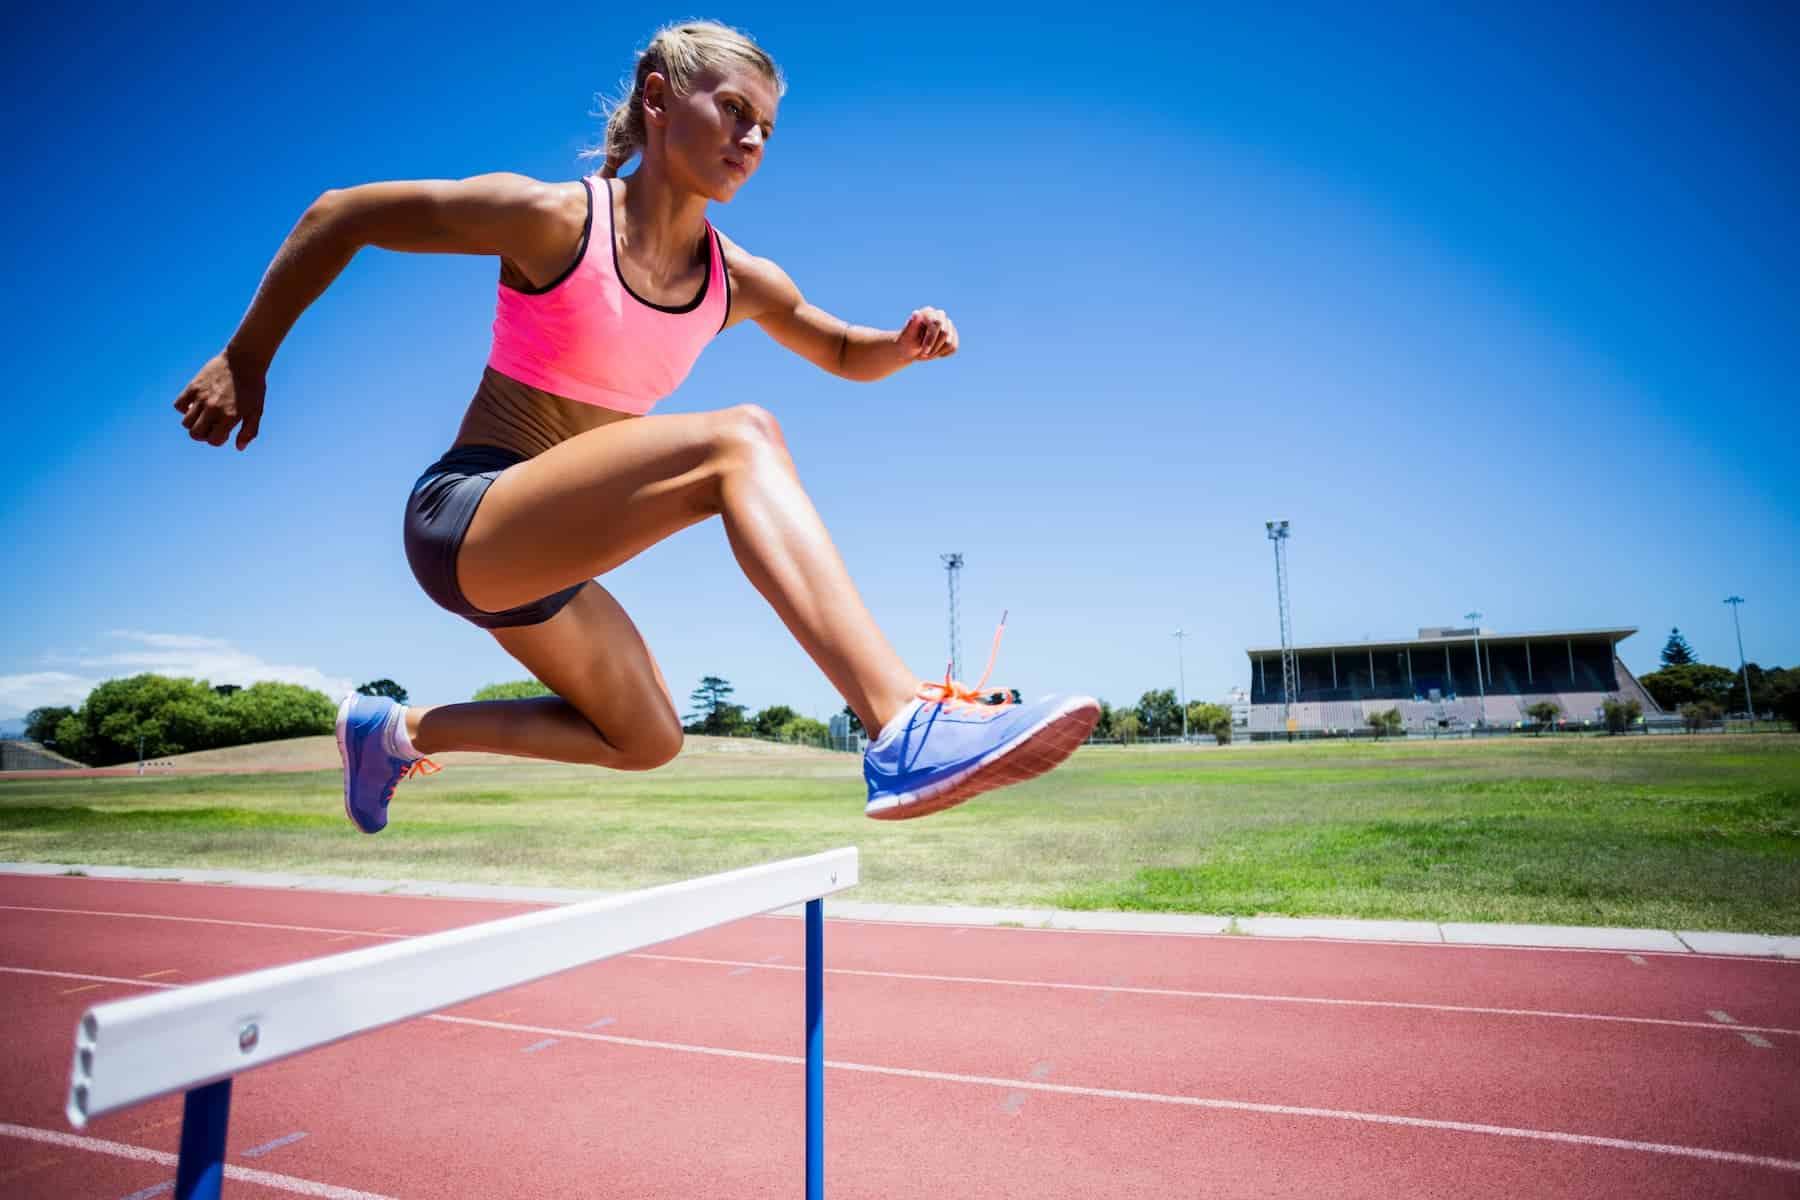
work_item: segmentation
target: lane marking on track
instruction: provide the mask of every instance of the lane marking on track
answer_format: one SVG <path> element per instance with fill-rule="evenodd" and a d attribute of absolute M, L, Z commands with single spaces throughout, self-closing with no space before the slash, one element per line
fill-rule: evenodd
<path fill-rule="evenodd" d="M 297 1131 L 271 1141 L 262 1145 L 242 1151 L 242 1156 L 248 1158 L 258 1157 L 303 1139 L 308 1135 L 303 1131 Z"/>
<path fill-rule="evenodd" d="M 1381 1000 L 1335 998 L 1139 987 L 1116 984 L 1098 984 L 941 975 L 826 967 L 825 974 L 925 982 L 1065 990 L 1100 993 L 1101 1003 L 1114 993 L 1182 998 L 1380 1008 L 1533 1018 L 1579 1020 L 1713 1030 L 1724 1028 L 1715 1022 L 1648 1017 Z M 755 966 L 762 970 L 803 971 L 802 966 L 758 964 L 688 956 L 635 953 L 619 956 L 714 966 Z M 1800 1036 L 1800 1029 L 1733 1025 L 1732 1030 L 1745 1029 L 1767 1034 Z"/>
<path fill-rule="evenodd" d="M 1260 937 L 1200 932 L 1070 928 L 1016 925 L 974 925 L 924 921 L 884 920 L 833 915 L 827 918 L 839 926 L 858 926 L 872 929 L 901 928 L 948 930 L 952 937 L 975 931 L 1093 936 L 1202 939 L 1258 946 L 1321 944 L 1346 946 L 1506 952 L 1619 955 L 1748 964 L 1800 965 L 1800 959 L 1768 955 L 1717 954 L 1694 951 L 1646 950 L 1628 953 L 1620 948 L 1499 944 L 1330 937 Z M 41 906 L 0 905 L 0 910 L 191 922 L 372 937 L 402 938 L 413 935 L 383 931 L 350 930 L 223 919 Z M 554 904 L 436 896 L 382 895 L 380 900 L 434 900 L 546 908 Z M 242 884 L 188 884 L 176 879 L 174 886 L 218 889 L 231 887 L 309 895 L 343 895 L 347 893 Z M 799 921 L 800 914 L 768 913 L 745 920 Z M 140 882 L 127 880 L 99 880 L 103 882 Z"/>
<path fill-rule="evenodd" d="M 826 967 L 824 973 L 900 980 L 1047 989 L 1098 993 L 1101 1004 L 1115 993 L 1262 1003 L 1287 1003 L 1329 1006 L 1382 1008 L 1527 1018 L 1575 1020 L 1800 1037 L 1800 1029 L 1763 1026 L 1724 1025 L 1714 1022 L 1598 1014 L 1448 1005 L 1413 1002 L 1179 990 L 1058 982 L 915 974 Z M 0 973 L 155 987 L 178 987 L 183 985 L 90 974 L 26 968 L 0 965 Z M 765 970 L 804 971 L 800 965 L 745 964 L 724 960 L 636 953 L 618 957 L 707 965 L 755 966 Z M 495 1015 L 501 1019 L 519 1011 L 516 1006 Z M 604 1018 L 587 1028 L 610 1024 L 614 1018 Z"/>
<path fill-rule="evenodd" d="M 1642 967 L 1647 965 L 1646 961 L 1640 954 L 1632 953 L 1626 956 L 1634 965 Z"/>
<path fill-rule="evenodd" d="M 1736 954 L 1706 954 L 1697 950 L 1640 950 L 1628 954 L 1614 946 L 1533 946 L 1514 943 L 1468 943 L 1464 941 L 1403 941 L 1373 937 L 1244 937 L 1233 934 L 1202 934 L 1180 930 L 1140 930 L 1136 928 L 1067 928 L 1036 925 L 953 925 L 944 921 L 888 921 L 832 915 L 832 925 L 858 925 L 865 928 L 925 928 L 948 931 L 953 938 L 976 932 L 1005 932 L 1009 934 L 1072 934 L 1097 937 L 1184 937 L 1252 946 L 1286 945 L 1379 946 L 1441 950 L 1497 950 L 1527 954 L 1604 954 L 1671 959 L 1693 963 L 1749 963 L 1796 966 L 1800 960 L 1774 955 Z M 239 925 L 246 928 L 285 928 L 313 934 L 349 934 L 356 937 L 409 937 L 413 934 L 286 925 L 222 918 L 187 918 L 147 912 L 100 912 L 90 909 L 52 909 L 35 905 L 0 905 L 0 909 L 16 912 L 47 912 L 108 918 L 139 918 L 148 921 L 196 921 L 210 925 Z M 379 900 L 432 900 L 545 909 L 555 905 L 543 901 L 493 900 L 463 896 L 415 896 L 395 894 Z M 255 883 L 187 883 L 169 879 L 170 887 L 228 887 L 311 896 L 344 896 L 345 892 L 260 886 Z M 801 913 L 767 912 L 748 921 L 800 921 Z M 96 880 L 102 883 L 137 883 L 141 880 Z M 21 876 L 25 878 L 47 878 L 51 876 Z"/>
<path fill-rule="evenodd" d="M 1800 1172 L 1800 1161 L 1697 1147 L 1633 1141 L 1589 1135 L 1370 1113 L 1105 1089 L 840 1062 L 826 1060 L 826 1068 L 890 1076 L 1215 1109 L 1319 1118 L 1483 1134 L 1671 1155 Z M 484 1028 L 760 1062 L 803 1065 L 804 1060 L 796 1056 L 672 1043 L 523 1024 L 432 1014 L 420 1019 L 469 1028 Z M 73 1148 L 88 1149 L 89 1139 L 47 1131 L 15 1132 L 24 1128 L 0 1123 L 0 1135 L 31 1136 L 33 1132 L 67 1140 Z M 179 985 L 90 976 L 81 977 L 154 988 L 173 988 Z M 0 972 L 67 978 L 65 973 L 0 966 Z M 307 1194 L 358 1200 L 370 1194 L 340 1190 Z M 262 1173 L 227 1165 L 227 1177 L 249 1179 Z M 174 1166 L 174 1155 L 162 1155 L 157 1160 Z M 136 1157 L 139 1147 L 118 1147 L 133 1152 L 125 1157 Z"/>
<path fill-rule="evenodd" d="M 1714 1021 L 1722 1024 L 1731 1025 L 1737 1024 L 1733 1018 L 1727 1013 L 1720 1010 L 1708 1010 L 1708 1014 Z"/>
<path fill-rule="evenodd" d="M 142 1189 L 123 1198 L 123 1200 L 149 1200 L 173 1189 L 173 1183 L 165 1182 Z"/>
<path fill-rule="evenodd" d="M 1204 939 L 1244 946 L 1327 944 L 1348 946 L 1448 950 L 1617 955 L 1626 954 L 1624 948 L 1412 940 L 1350 937 L 1253 935 L 1171 930 L 1095 929 L 1037 925 L 954 924 L 947 922 L 898 920 L 830 915 L 826 918 L 835 924 L 882 928 L 908 928 L 941 930 L 1126 937 Z M 1721 954 L 1695 951 L 1646 949 L 1630 953 L 1686 961 L 1714 961 L 1795 966 L 1800 959 L 1762 954 Z M 801 915 L 777 912 L 763 915 L 763 919 L 798 921 Z"/>
<path fill-rule="evenodd" d="M 559 1039 L 555 1038 L 547 1038 L 524 1048 L 523 1053 L 535 1053 L 550 1047 L 556 1045 Z"/>
<path fill-rule="evenodd" d="M 162 976 L 170 975 L 179 973 L 178 969 L 165 969 L 143 974 L 139 978 L 146 980 L 156 979 Z"/>
<path fill-rule="evenodd" d="M 247 928 L 330 934 L 343 934 L 374 938 L 403 939 L 414 935 L 319 927 L 290 924 L 243 921 L 234 919 L 210 918 L 186 916 L 14 905 L 0 905 L 0 911 L 36 912 L 40 913 L 208 924 Z"/>
<path fill-rule="evenodd" d="M 173 1168 L 178 1164 L 176 1154 L 101 1139 L 0 1122 L 0 1137 L 11 1137 L 70 1149 L 102 1154 Z M 392 1197 L 244 1167 L 227 1163 L 223 1168 L 225 1178 L 325 1200 L 393 1200 Z"/>
<path fill-rule="evenodd" d="M 1800 1173 L 1800 1160 L 1701 1147 L 1638 1141 L 1594 1135 L 1385 1114 L 1145 1092 L 836 1061 L 827 1059 L 826 1069 L 894 1077 L 1105 1099 L 1281 1116 L 1305 1117 L 1532 1140 L 1667 1155 Z M 566 1037 L 595 1042 L 786 1065 L 804 1065 L 804 1059 L 797 1056 L 676 1043 L 435 1014 L 421 1019 L 437 1022 Z"/>
<path fill-rule="evenodd" d="M 1744 1030 L 1738 1031 L 1745 1041 L 1754 1047 L 1765 1049 L 1773 1049 L 1773 1044 L 1755 1033 Z"/>
<path fill-rule="evenodd" d="M 100 983 L 91 983 L 62 991 L 60 994 L 64 996 L 72 995 L 87 991 L 96 989 L 102 986 Z"/>

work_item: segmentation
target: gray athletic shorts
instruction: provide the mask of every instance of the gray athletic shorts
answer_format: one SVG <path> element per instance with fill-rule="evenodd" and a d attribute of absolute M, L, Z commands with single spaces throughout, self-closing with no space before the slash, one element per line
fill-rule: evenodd
<path fill-rule="evenodd" d="M 500 472 L 528 457 L 499 446 L 467 445 L 453 448 L 423 472 L 412 489 L 405 511 L 404 532 L 405 550 L 414 575 L 426 594 L 441 607 L 485 629 L 539 624 L 555 615 L 581 589 L 580 583 L 524 605 L 496 613 L 477 609 L 463 595 L 457 582 L 456 561 L 462 541 L 484 494 Z"/>

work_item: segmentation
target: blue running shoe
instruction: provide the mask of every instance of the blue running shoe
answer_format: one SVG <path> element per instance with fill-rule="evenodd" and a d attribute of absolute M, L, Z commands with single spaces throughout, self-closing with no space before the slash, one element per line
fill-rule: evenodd
<path fill-rule="evenodd" d="M 434 774 L 442 768 L 424 756 L 410 760 L 391 754 L 387 735 L 390 723 L 401 716 L 403 708 L 390 698 L 366 696 L 352 691 L 339 706 L 335 733 L 345 768 L 345 813 L 365 834 L 379 833 L 387 824 L 387 809 L 397 783 L 418 774 Z"/>
<path fill-rule="evenodd" d="M 1084 696 L 1052 696 L 1029 704 L 968 697 L 967 689 L 938 699 L 919 699 L 895 718 L 865 753 L 864 772 L 869 791 L 865 814 L 875 819 L 907 819 L 941 811 L 989 790 L 1031 779 L 1061 764 L 1092 732 L 1101 714 L 1097 700 Z"/>
<path fill-rule="evenodd" d="M 892 719 L 865 751 L 864 772 L 869 791 L 865 814 L 875 819 L 909 819 L 950 808 L 980 793 L 1033 778 L 1059 765 L 1091 734 L 1101 716 L 1098 701 L 1087 696 L 1051 696 L 1025 705 L 1016 690 L 984 690 L 1006 625 L 1003 614 L 982 679 L 973 689 L 952 681 L 948 670 L 942 684 L 922 683 L 916 699 Z"/>

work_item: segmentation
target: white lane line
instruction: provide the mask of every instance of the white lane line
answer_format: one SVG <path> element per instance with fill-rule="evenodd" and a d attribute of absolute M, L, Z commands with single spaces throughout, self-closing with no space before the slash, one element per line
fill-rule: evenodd
<path fill-rule="evenodd" d="M 230 919 L 140 913 L 13 905 L 0 905 L 0 911 L 11 911 L 118 918 L 218 925 L 246 928 L 332 934 L 342 934 L 379 938 L 402 939 L 415 935 L 273 923 L 252 922 Z"/>
<path fill-rule="evenodd" d="M 16 1138 L 64 1148 L 108 1155 L 173 1168 L 178 1164 L 174 1154 L 102 1139 L 0 1122 L 0 1136 Z M 326 1200 L 394 1200 L 381 1195 L 226 1163 L 224 1170 L 226 1178 Z"/>
<path fill-rule="evenodd" d="M 828 1069 L 904 1078 L 1107 1099 L 1294 1117 L 1306 1117 L 1544 1141 L 1675 1156 L 1800 1173 L 1800 1160 L 1682 1145 L 1647 1142 L 1574 1133 L 1384 1114 L 1102 1088 L 825 1060 Z M 657 1041 L 439 1014 L 422 1018 L 431 1021 L 488 1028 L 517 1033 L 535 1033 L 642 1048 L 789 1065 L 803 1065 L 803 1057 Z"/>
<path fill-rule="evenodd" d="M 1123 993 L 1170 997 L 1270 1003 L 1288 1003 L 1330 1006 L 1386 1008 L 1471 1014 L 1647 1025 L 1778 1036 L 1800 1036 L 1800 1029 L 1761 1026 L 1723 1025 L 1719 1023 L 1656 1018 L 1372 1000 L 1213 992 L 1040 981 L 912 974 L 826 967 L 824 973 L 902 980 L 1097 992 L 1103 1004 L 1111 993 Z M 15 967 L 0 965 L 0 973 L 156 987 L 183 986 L 136 979 Z M 771 964 L 744 964 L 733 961 L 640 953 L 618 956 L 707 965 L 755 966 L 765 970 L 802 971 L 802 966 Z M 595 1024 L 611 1023 L 611 1017 Z"/>
<path fill-rule="evenodd" d="M 974 932 L 990 932 L 1222 940 L 1243 945 L 1288 945 L 1318 943 L 1347 946 L 1507 952 L 1620 955 L 1627 952 L 1615 947 L 1554 946 L 1492 943 L 1392 940 L 1319 936 L 1297 937 L 1244 937 L 1239 935 L 1171 930 L 1093 929 L 1019 925 L 991 925 L 928 921 L 881 919 L 832 915 L 827 918 L 840 927 L 854 925 L 871 929 L 908 928 L 948 931 L 953 936 Z M 220 918 L 204 918 L 38 906 L 0 905 L 3 910 L 195 922 L 250 927 L 351 934 L 357 936 L 408 936 L 357 930 L 317 929 L 305 926 L 263 924 Z M 1696 951 L 1640 950 L 1626 955 L 1697 961 L 1766 964 L 1795 967 L 1800 960 L 1771 955 L 1721 954 Z M 365 895 L 370 893 L 245 884 L 187 883 L 174 879 L 174 886 L 219 889 L 235 887 L 292 894 Z M 429 899 L 553 907 L 558 901 L 528 900 L 493 900 L 477 897 L 428 896 L 378 893 L 380 900 Z M 746 919 L 799 921 L 801 913 L 773 912 Z M 101 879 L 97 882 L 137 882 L 130 880 Z"/>
<path fill-rule="evenodd" d="M 1721 1010 L 1708 1010 L 1708 1015 L 1716 1022 L 1727 1025 L 1734 1025 L 1738 1023 L 1727 1013 Z"/>
<path fill-rule="evenodd" d="M 1773 1049 L 1773 1044 L 1755 1033 L 1744 1030 L 1737 1030 L 1746 1042 L 1755 1047 L 1765 1049 Z"/>
<path fill-rule="evenodd" d="M 1720 1024 L 1705 1021 L 1415 1002 L 1222 992 L 980 977 L 970 977 L 826 967 L 826 974 L 925 982 L 1097 992 L 1103 1000 L 1111 993 L 1202 999 L 1400 1009 L 1501 1016 L 1607 1022 L 1713 1030 L 1723 1029 Z M 639 952 L 620 957 L 639 958 L 714 966 L 756 967 L 763 970 L 802 971 L 802 966 L 746 963 L 737 961 Z M 1732 1030 L 1743 1029 L 1778 1035 L 1800 1036 L 1800 1029 L 1733 1025 Z"/>
<path fill-rule="evenodd" d="M 1630 962 L 1637 966 L 1647 966 L 1646 960 L 1640 955 L 1635 953 L 1631 953 L 1626 956 Z"/>
<path fill-rule="evenodd" d="M 1534 1139 L 1730 1162 L 1800 1172 L 1800 1161 L 1703 1148 L 1605 1138 L 1596 1136 L 1349 1111 L 1286 1106 L 1050 1084 L 1034 1080 L 1014 1080 L 829 1061 L 827 1067 L 858 1072 L 1068 1094 L 1280 1115 L 1306 1116 Z M 460 1026 L 486 1028 L 770 1063 L 802 1064 L 804 1060 L 795 1056 L 672 1043 L 531 1025 L 434 1014 L 421 1019 Z M 170 988 L 180 985 L 90 976 L 81 976 L 143 987 Z M 1 967 L 0 971 L 57 977 L 64 973 Z M 16 1127 L 0 1125 L 0 1134 Z M 77 1142 L 90 1140 L 57 1134 Z M 244 1169 L 227 1166 L 227 1174 Z M 364 1195 L 345 1192 L 346 1197 Z"/>

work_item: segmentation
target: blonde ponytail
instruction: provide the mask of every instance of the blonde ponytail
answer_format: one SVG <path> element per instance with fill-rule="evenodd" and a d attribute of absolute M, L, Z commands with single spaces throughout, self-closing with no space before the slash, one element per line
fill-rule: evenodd
<path fill-rule="evenodd" d="M 643 83 L 651 72 L 662 73 L 675 93 L 686 95 L 697 76 L 708 69 L 736 65 L 747 66 L 764 74 L 775 87 L 778 98 L 785 93 L 785 81 L 776 63 L 747 34 L 714 21 L 697 21 L 672 24 L 659 29 L 645 49 L 639 53 L 629 88 L 616 102 L 601 97 L 605 115 L 603 144 L 580 152 L 581 159 L 602 159 L 601 176 L 611 179 L 636 154 L 640 153 L 648 142 L 643 113 Z"/>

